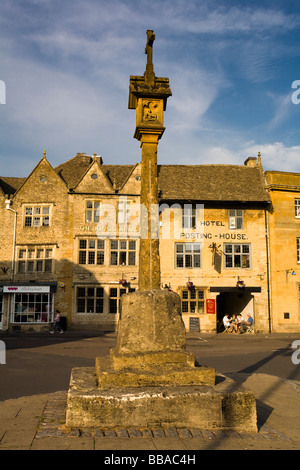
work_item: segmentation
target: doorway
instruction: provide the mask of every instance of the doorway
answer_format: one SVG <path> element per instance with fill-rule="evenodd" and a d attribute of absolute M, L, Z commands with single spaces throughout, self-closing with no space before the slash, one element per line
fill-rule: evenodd
<path fill-rule="evenodd" d="M 217 297 L 217 331 L 219 332 L 223 331 L 223 323 L 222 321 L 224 316 L 227 315 L 231 317 L 234 313 L 236 315 L 241 314 L 246 321 L 247 317 L 247 313 L 251 314 L 252 318 L 254 318 L 254 297 L 251 293 L 243 292 L 239 292 L 235 293 L 231 292 L 222 292 Z"/>

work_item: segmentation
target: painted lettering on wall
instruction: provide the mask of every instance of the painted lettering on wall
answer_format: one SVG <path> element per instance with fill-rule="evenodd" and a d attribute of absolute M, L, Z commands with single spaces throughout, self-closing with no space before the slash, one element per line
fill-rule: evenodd
<path fill-rule="evenodd" d="M 189 232 L 185 233 L 181 233 L 181 238 L 190 239 L 190 240 L 199 239 L 211 239 L 209 240 L 216 238 L 220 240 L 247 240 L 247 238 L 246 234 L 236 233 L 221 233 L 217 234 L 207 233 L 202 233 Z"/>

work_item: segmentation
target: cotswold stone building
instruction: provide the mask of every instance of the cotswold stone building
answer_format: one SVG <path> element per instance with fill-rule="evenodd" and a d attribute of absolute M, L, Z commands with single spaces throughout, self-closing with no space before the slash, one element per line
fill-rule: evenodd
<path fill-rule="evenodd" d="M 272 201 L 272 205 L 268 214 L 269 254 L 270 288 L 270 306 L 273 331 L 284 332 L 292 331 L 295 332 L 300 331 L 300 278 L 299 274 L 300 254 L 300 174 L 294 173 L 275 171 L 267 171 L 265 174 L 267 186 Z"/>
<path fill-rule="evenodd" d="M 54 169 L 43 153 L 43 157 L 27 178 L 1 177 L 0 182 L 0 214 L 2 230 L 0 236 L 0 329 L 49 329 L 57 309 L 64 318 L 67 328 L 94 329 L 114 329 L 119 319 L 122 294 L 138 289 L 139 237 L 141 233 L 138 210 L 140 195 L 140 165 L 105 165 L 100 156 L 79 154 Z M 255 331 L 269 331 L 271 323 L 270 292 L 266 230 L 270 196 L 266 189 L 260 157 L 247 159 L 244 165 L 158 165 L 159 208 L 160 220 L 155 236 L 160 236 L 160 247 L 162 288 L 170 289 L 181 296 L 183 317 L 187 331 L 216 331 L 225 313 L 250 313 L 255 318 Z"/>

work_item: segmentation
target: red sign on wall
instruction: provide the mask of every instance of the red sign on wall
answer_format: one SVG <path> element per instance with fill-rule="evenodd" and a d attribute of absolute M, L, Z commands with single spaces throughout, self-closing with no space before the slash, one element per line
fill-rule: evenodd
<path fill-rule="evenodd" d="M 216 312 L 216 303 L 215 299 L 206 299 L 206 313 L 209 314 L 215 314 Z"/>

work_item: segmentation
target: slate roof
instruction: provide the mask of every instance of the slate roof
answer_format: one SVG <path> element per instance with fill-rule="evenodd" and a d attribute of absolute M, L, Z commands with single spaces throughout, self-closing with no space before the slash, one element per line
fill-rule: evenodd
<path fill-rule="evenodd" d="M 260 168 L 256 167 L 233 165 L 218 165 L 160 165 L 158 168 L 158 183 L 161 199 L 187 199 L 205 201 L 230 201 L 253 202 L 268 202 L 270 199 L 266 190 L 264 180 Z"/>
<path fill-rule="evenodd" d="M 266 189 L 263 175 L 260 166 L 232 165 L 213 164 L 215 165 L 158 165 L 158 180 L 159 196 L 161 200 L 182 200 L 244 202 L 259 202 L 268 203 L 270 198 Z M 66 184 L 68 188 L 74 189 L 87 171 L 93 161 L 93 157 L 81 153 L 58 166 L 54 169 Z M 117 189 L 121 189 L 136 165 L 105 165 L 100 163 L 100 157 L 96 157 L 101 169 L 108 178 L 112 185 L 115 184 Z M 19 188 L 26 178 L 8 178 L 2 177 L 0 181 L 1 188 L 5 194 L 13 194 Z"/>
<path fill-rule="evenodd" d="M 22 185 L 26 178 L 16 177 L 1 177 L 0 180 L 0 186 L 2 190 L 5 195 L 11 195 L 15 193 Z"/>
<path fill-rule="evenodd" d="M 100 166 L 112 184 L 115 182 L 117 188 L 122 188 L 133 169 L 135 165 L 104 165 L 104 164 Z"/>
<path fill-rule="evenodd" d="M 65 162 L 54 168 L 54 169 L 65 182 L 69 188 L 73 188 L 77 186 L 83 175 L 89 167 L 92 161 L 92 157 L 84 155 L 78 155 Z"/>

